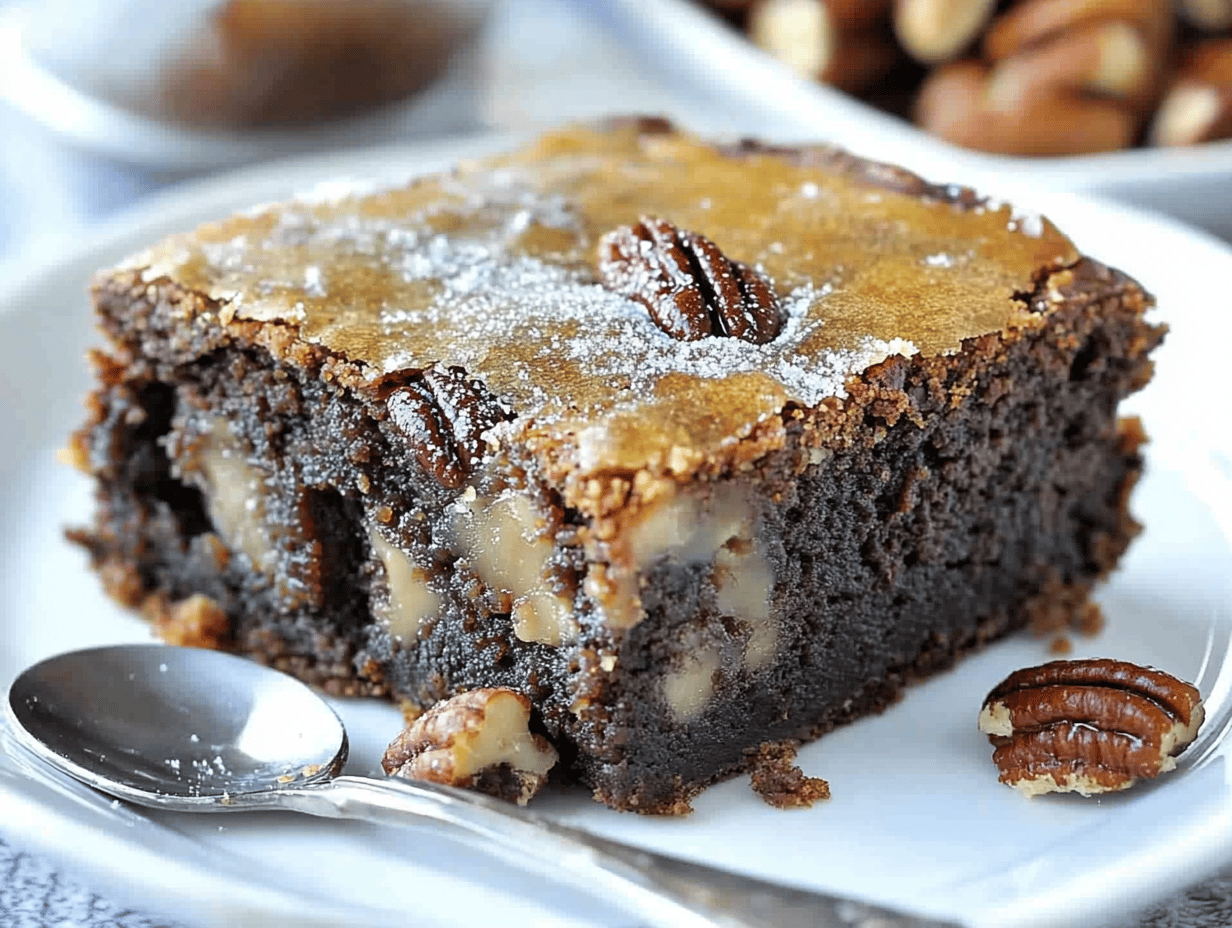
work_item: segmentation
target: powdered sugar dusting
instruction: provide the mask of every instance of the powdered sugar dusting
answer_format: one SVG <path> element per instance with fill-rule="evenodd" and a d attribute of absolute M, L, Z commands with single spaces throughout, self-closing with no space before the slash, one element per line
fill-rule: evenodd
<path fill-rule="evenodd" d="M 309 265 L 304 270 L 304 277 L 303 288 L 305 293 L 310 296 L 317 297 L 322 297 L 326 296 L 326 292 L 322 278 L 322 273 L 319 267 L 315 265 Z"/>
<path fill-rule="evenodd" d="M 845 377 L 894 353 L 913 355 L 916 347 L 901 340 L 892 343 L 870 338 L 848 350 L 813 354 L 803 351 L 803 342 L 825 323 L 809 310 L 831 292 L 831 285 L 797 287 L 782 299 L 786 320 L 781 334 L 769 344 L 757 345 L 736 338 L 708 337 L 689 342 L 674 339 L 653 324 L 644 306 L 597 285 L 589 271 L 552 264 L 528 256 L 506 253 L 500 242 L 466 240 L 435 233 L 406 253 L 399 266 L 406 280 L 431 280 L 438 285 L 435 298 L 425 308 L 386 307 L 379 319 L 389 329 L 449 325 L 467 332 L 466 342 L 455 345 L 450 363 L 468 363 L 504 340 L 541 345 L 515 376 L 534 393 L 535 380 L 527 363 L 539 368 L 567 358 L 594 377 L 625 386 L 631 398 L 642 396 L 668 373 L 718 379 L 745 372 L 763 371 L 779 381 L 793 399 L 812 406 L 829 396 L 843 396 Z M 397 370 L 410 356 L 397 354 L 386 359 L 386 371 Z"/>
<path fill-rule="evenodd" d="M 1004 210 L 1008 210 L 1010 214 L 1006 224 L 1007 231 L 1019 233 L 1030 238 L 1042 238 L 1046 231 L 1045 218 L 1039 213 L 994 197 L 989 197 L 981 207 L 977 207 L 975 212 L 982 213 L 986 211 L 994 213 Z"/>
<path fill-rule="evenodd" d="M 848 322 L 831 334 L 826 320 L 848 319 L 858 279 L 839 261 L 805 253 L 803 273 L 789 268 L 776 282 L 773 269 L 786 266 L 780 256 L 799 247 L 793 240 L 771 237 L 742 258 L 769 279 L 785 314 L 781 333 L 764 345 L 719 336 L 682 341 L 659 329 L 644 306 L 597 283 L 596 239 L 591 212 L 579 212 L 578 199 L 548 190 L 519 167 L 500 166 L 476 174 L 463 172 L 438 178 L 426 196 L 385 196 L 356 205 L 348 200 L 381 188 L 377 183 L 348 180 L 318 186 L 251 226 L 232 227 L 198 243 L 213 285 L 250 319 L 297 321 L 302 339 L 340 348 L 379 373 L 461 364 L 519 411 L 541 416 L 582 414 L 601 408 L 643 409 L 666 377 L 720 380 L 755 372 L 780 384 L 785 398 L 809 406 L 844 395 L 847 378 L 895 354 L 911 357 L 919 349 L 909 340 L 851 336 Z M 969 264 L 970 256 L 933 241 L 929 251 L 902 252 L 901 260 L 940 270 Z M 833 192 L 809 180 L 782 191 L 781 197 L 826 200 Z M 925 278 L 947 281 L 957 275 L 936 273 Z M 1014 213 L 1026 233 L 1030 217 Z"/>
<path fill-rule="evenodd" d="M 1008 227 L 1012 231 L 1018 231 L 1031 238 L 1041 238 L 1044 232 L 1044 219 L 1040 213 L 1014 208 Z"/>
<path fill-rule="evenodd" d="M 512 168 L 502 168 L 486 174 L 460 176 L 450 175 L 441 178 L 441 187 L 444 192 L 459 199 L 466 211 L 500 211 L 508 214 L 504 230 L 506 237 L 523 231 L 533 223 L 547 228 L 574 229 L 579 223 L 572 207 L 563 195 L 539 192 L 529 185 L 521 172 Z"/>

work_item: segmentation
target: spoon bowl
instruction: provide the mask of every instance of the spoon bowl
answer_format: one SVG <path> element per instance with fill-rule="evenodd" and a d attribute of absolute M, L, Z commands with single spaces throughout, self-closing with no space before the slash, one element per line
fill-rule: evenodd
<path fill-rule="evenodd" d="M 294 781 L 304 785 L 326 781 L 338 773 L 347 759 L 348 743 L 343 723 L 329 705 L 300 681 L 222 652 L 148 644 L 115 646 L 68 653 L 29 667 L 12 684 L 7 708 L 21 742 L 31 751 L 77 778 L 116 797 L 143 804 L 194 811 L 223 811 L 223 801 L 279 789 Z"/>
<path fill-rule="evenodd" d="M 946 928 L 943 924 L 849 900 L 792 888 L 645 851 L 537 817 L 498 799 L 432 783 L 338 775 L 349 753 L 345 728 L 336 713 L 311 688 L 274 670 L 223 652 L 158 645 L 127 645 L 84 650 L 52 657 L 23 671 L 11 685 L 4 715 L 17 743 L 49 765 L 112 796 L 146 806 L 183 811 L 287 810 L 334 818 L 356 818 L 383 824 L 441 822 L 478 842 L 484 852 L 496 854 L 548 879 L 567 882 L 595 893 L 640 917 L 645 923 L 676 928 L 805 928 L 822 928 L 874 924 L 882 928 Z"/>

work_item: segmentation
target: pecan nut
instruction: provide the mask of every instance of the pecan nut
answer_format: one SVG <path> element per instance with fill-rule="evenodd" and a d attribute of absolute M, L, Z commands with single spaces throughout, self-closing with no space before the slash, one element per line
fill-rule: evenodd
<path fill-rule="evenodd" d="M 959 59 L 934 69 L 922 82 L 914 106 L 916 120 L 924 129 L 962 146 L 1008 155 L 1077 155 L 1132 146 L 1163 91 L 1173 43 L 1174 15 L 1171 0 L 1022 0 L 1016 4 L 994 4 L 995 15 L 978 41 L 978 55 Z"/>
<path fill-rule="evenodd" d="M 671 222 L 655 217 L 642 217 L 635 226 L 621 226 L 601 237 L 598 248 L 598 271 L 604 287 L 643 304 L 658 327 L 678 340 L 691 341 L 710 336 L 729 336 L 756 344 L 768 343 L 780 333 L 783 321 L 779 302 L 768 281 L 755 269 L 725 257 L 713 242 L 701 235 L 677 228 Z"/>
<path fill-rule="evenodd" d="M 798 74 L 825 82 L 849 93 L 872 89 L 902 63 L 904 56 L 886 25 L 892 0 L 761 0 L 750 8 L 746 26 L 749 39 Z"/>
<path fill-rule="evenodd" d="M 525 696 L 507 688 L 485 688 L 465 692 L 441 702 L 420 716 L 388 746 L 381 763 L 387 774 L 472 789 L 524 805 L 540 790 L 559 755 L 544 737 L 529 731 L 531 704 Z"/>
<path fill-rule="evenodd" d="M 1182 49 L 1173 81 L 1154 115 L 1148 138 L 1153 145 L 1180 146 L 1232 138 L 1232 35 L 1191 43 Z"/>
<path fill-rule="evenodd" d="M 483 455 L 487 447 L 483 436 L 486 431 L 508 417 L 494 397 L 480 381 L 469 379 L 462 368 L 452 367 L 445 369 L 430 367 L 420 372 L 416 379 L 392 392 L 385 401 L 395 425 L 411 440 L 417 461 L 444 486 L 452 489 L 461 486 Z"/>
<path fill-rule="evenodd" d="M 919 62 L 930 65 L 952 60 L 972 44 L 994 14 L 996 6 L 995 0 L 894 0 L 894 24 L 895 32 L 904 48 Z"/>
<path fill-rule="evenodd" d="M 1205 715 L 1198 689 L 1159 670 L 1117 660 L 1093 659 L 1054 662 L 1015 672 L 987 695 L 979 719 L 979 727 L 995 746 L 993 758 L 1000 771 L 999 780 L 1030 796 L 1048 792 L 1078 792 L 1084 795 L 1125 789 L 1141 778 L 1152 778 L 1175 767 L 1175 759 L 1194 739 Z"/>
<path fill-rule="evenodd" d="M 1178 0 L 1178 10 L 1185 21 L 1194 28 L 1210 33 L 1222 31 L 1232 27 L 1232 0 Z"/>

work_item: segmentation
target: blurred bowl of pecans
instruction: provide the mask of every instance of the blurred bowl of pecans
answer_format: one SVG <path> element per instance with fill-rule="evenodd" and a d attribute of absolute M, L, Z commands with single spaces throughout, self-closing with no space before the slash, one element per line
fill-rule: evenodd
<path fill-rule="evenodd" d="M 755 44 L 804 77 L 821 80 L 873 102 L 903 105 L 903 112 L 925 131 L 967 148 L 998 154 L 1028 156 L 1073 156 L 1135 147 L 1193 145 L 1232 137 L 1232 0 L 1020 0 L 1007 4 L 984 0 L 708 0 L 709 4 L 743 30 Z"/>
<path fill-rule="evenodd" d="M 644 46 L 649 61 L 727 106 L 729 128 L 796 139 L 825 139 L 947 179 L 979 182 L 983 175 L 998 185 L 1044 184 L 1052 188 L 1099 192 L 1163 210 L 1232 237 L 1232 0 L 653 0 L 597 0 L 632 43 Z"/>

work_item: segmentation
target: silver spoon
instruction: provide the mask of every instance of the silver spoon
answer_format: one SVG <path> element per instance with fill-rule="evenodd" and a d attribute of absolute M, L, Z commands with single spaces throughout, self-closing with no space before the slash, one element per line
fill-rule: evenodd
<path fill-rule="evenodd" d="M 158 645 L 130 645 L 81 650 L 50 658 L 22 672 L 11 685 L 5 713 L 16 740 L 43 761 L 111 796 L 149 807 L 192 812 L 287 810 L 334 818 L 352 818 L 387 824 L 433 819 L 461 829 L 485 848 L 551 879 L 566 881 L 595 893 L 655 925 L 698 928 L 875 926 L 879 928 L 946 928 L 937 923 L 843 899 L 790 888 L 641 850 L 547 820 L 486 796 L 429 783 L 338 775 L 348 755 L 348 741 L 341 720 L 321 697 L 293 678 L 223 652 Z"/>

